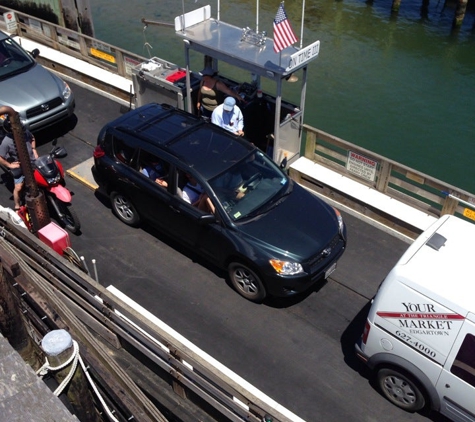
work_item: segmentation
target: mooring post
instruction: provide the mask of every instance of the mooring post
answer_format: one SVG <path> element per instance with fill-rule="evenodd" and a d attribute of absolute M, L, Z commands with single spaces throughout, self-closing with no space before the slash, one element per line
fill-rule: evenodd
<path fill-rule="evenodd" d="M 401 0 L 393 0 L 392 6 L 391 9 L 392 12 L 396 13 L 398 12 L 400 8 Z"/>
<path fill-rule="evenodd" d="M 457 2 L 457 6 L 453 23 L 453 28 L 458 28 L 462 25 L 464 18 L 467 6 L 468 0 L 458 0 Z"/>
<path fill-rule="evenodd" d="M 79 351 L 70 334 L 64 328 L 47 333 L 42 340 L 41 345 L 47 357 L 50 369 L 54 371 L 54 377 L 60 386 L 66 379 L 70 379 L 64 389 L 78 419 L 84 422 L 100 422 L 101 419 L 96 411 L 90 391 L 88 387 L 87 380 L 79 363 L 76 355 Z M 75 371 L 72 376 L 71 371 Z M 56 370 L 54 368 L 62 368 Z"/>

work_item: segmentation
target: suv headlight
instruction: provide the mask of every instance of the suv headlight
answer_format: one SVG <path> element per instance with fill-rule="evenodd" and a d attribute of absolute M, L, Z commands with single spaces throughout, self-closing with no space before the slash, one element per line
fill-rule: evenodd
<path fill-rule="evenodd" d="M 337 218 L 339 230 L 339 233 L 342 234 L 344 233 L 344 224 L 343 219 L 340 212 L 337 209 L 333 208 Z"/>
<path fill-rule="evenodd" d="M 287 261 L 283 261 L 275 259 L 270 259 L 269 261 L 271 265 L 275 270 L 278 274 L 287 275 L 292 275 L 296 274 L 304 272 L 303 271 L 303 269 L 300 263 Z"/>
<path fill-rule="evenodd" d="M 71 89 L 67 83 L 63 81 L 64 85 L 63 90 L 63 96 L 66 101 L 70 96 L 71 94 Z"/>

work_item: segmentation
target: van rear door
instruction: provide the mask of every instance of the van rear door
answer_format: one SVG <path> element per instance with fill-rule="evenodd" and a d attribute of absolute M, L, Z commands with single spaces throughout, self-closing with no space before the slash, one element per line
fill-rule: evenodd
<path fill-rule="evenodd" d="M 441 402 L 441 408 L 440 412 L 448 417 L 455 422 L 475 422 L 475 314 L 469 314 L 462 327 L 447 360 L 436 386 Z"/>

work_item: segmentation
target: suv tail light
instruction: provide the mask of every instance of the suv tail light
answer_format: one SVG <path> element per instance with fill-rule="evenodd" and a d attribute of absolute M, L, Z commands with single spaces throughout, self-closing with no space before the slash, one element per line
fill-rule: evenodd
<path fill-rule="evenodd" d="M 365 324 L 365 326 L 361 339 L 363 344 L 367 344 L 366 343 L 370 330 L 370 325 L 368 321 L 368 319 Z"/>
<path fill-rule="evenodd" d="M 104 150 L 103 149 L 100 145 L 97 145 L 94 150 L 93 155 L 94 158 L 100 158 L 104 156 L 105 154 Z"/>

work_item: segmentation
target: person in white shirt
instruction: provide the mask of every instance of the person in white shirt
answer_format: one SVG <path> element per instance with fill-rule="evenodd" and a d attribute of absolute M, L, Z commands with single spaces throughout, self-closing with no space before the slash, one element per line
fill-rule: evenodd
<path fill-rule="evenodd" d="M 182 197 L 184 201 L 192 205 L 205 212 L 214 214 L 215 208 L 208 196 L 204 191 L 200 184 L 199 184 L 194 177 L 189 174 L 185 174 L 188 179 L 187 184 L 183 187 Z"/>
<path fill-rule="evenodd" d="M 239 136 L 243 136 L 244 134 L 243 127 L 244 129 L 244 124 L 242 112 L 238 106 L 236 106 L 236 100 L 232 97 L 227 97 L 222 104 L 216 107 L 212 114 L 211 119 L 212 123 L 222 127 L 227 130 Z"/>
<path fill-rule="evenodd" d="M 200 199 L 203 192 L 203 189 L 191 175 L 187 174 L 188 181 L 183 189 L 183 200 L 193 205 L 197 205 Z"/>

